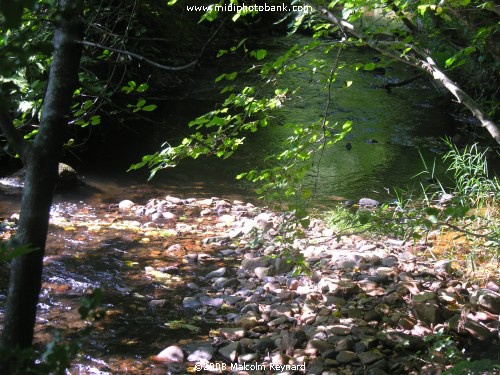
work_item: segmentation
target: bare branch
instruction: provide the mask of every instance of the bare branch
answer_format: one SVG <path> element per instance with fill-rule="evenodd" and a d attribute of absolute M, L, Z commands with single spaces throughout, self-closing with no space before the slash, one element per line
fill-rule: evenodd
<path fill-rule="evenodd" d="M 185 65 L 177 67 L 168 66 L 160 64 L 149 59 L 141 55 L 131 52 L 107 46 L 101 45 L 96 43 L 85 41 L 79 41 L 80 44 L 98 48 L 103 50 L 107 50 L 121 54 L 129 56 L 138 60 L 146 63 L 160 69 L 168 71 L 179 71 L 187 69 L 197 64 L 199 60 L 198 58 L 191 62 Z"/>
<path fill-rule="evenodd" d="M 205 43 L 202 48 L 197 58 L 193 61 L 187 64 L 177 67 L 169 66 L 158 63 L 143 56 L 129 51 L 123 50 L 108 46 L 105 46 L 100 44 L 87 41 L 79 41 L 80 44 L 89 46 L 97 48 L 104 50 L 108 50 L 113 52 L 125 55 L 146 63 L 160 69 L 168 71 L 181 71 L 187 69 L 196 65 L 200 60 L 209 44 L 211 43 L 227 20 L 225 18 L 222 23 L 219 25 L 215 31 Z"/>

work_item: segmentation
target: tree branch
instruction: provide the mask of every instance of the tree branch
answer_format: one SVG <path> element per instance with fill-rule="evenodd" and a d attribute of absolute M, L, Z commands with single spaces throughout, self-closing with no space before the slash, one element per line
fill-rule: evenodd
<path fill-rule="evenodd" d="M 107 50 L 121 54 L 129 56 L 138 60 L 146 63 L 160 69 L 168 71 L 179 71 L 187 69 L 197 64 L 199 60 L 198 58 L 191 62 L 187 64 L 177 67 L 168 66 L 160 64 L 149 59 L 141 55 L 131 52 L 91 42 L 85 41 L 79 41 L 80 44 L 98 48 L 103 50 Z"/>
<path fill-rule="evenodd" d="M 108 50 L 116 53 L 125 55 L 146 63 L 160 69 L 168 71 L 181 71 L 189 68 L 196 65 L 200 60 L 209 44 L 211 43 L 225 23 L 227 18 L 221 23 L 207 41 L 206 41 L 196 59 L 190 63 L 177 67 L 169 66 L 158 63 L 143 56 L 129 51 L 118 49 L 113 47 L 105 46 L 100 44 L 87 41 L 79 41 L 80 44 L 89 46 L 97 48 L 104 50 Z"/>
<path fill-rule="evenodd" d="M 480 122 L 482 127 L 486 129 L 497 143 L 500 144 L 500 126 L 488 118 L 484 111 L 480 108 L 479 104 L 443 73 L 437 66 L 429 55 L 413 46 L 409 46 L 420 55 L 420 59 L 414 56 L 404 55 L 404 59 L 397 51 L 381 47 L 380 43 L 376 42 L 367 35 L 357 30 L 350 24 L 343 20 L 338 18 L 325 7 L 321 7 L 304 0 L 304 4 L 309 5 L 324 18 L 340 28 L 343 33 L 347 33 L 365 42 L 371 48 L 387 56 L 424 71 L 430 75 L 456 98 L 458 102 L 464 105 Z"/>

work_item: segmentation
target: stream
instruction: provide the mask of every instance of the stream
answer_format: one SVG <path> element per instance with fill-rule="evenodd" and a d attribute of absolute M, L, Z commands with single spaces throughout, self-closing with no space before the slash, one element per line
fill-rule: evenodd
<path fill-rule="evenodd" d="M 105 290 L 104 302 L 108 309 L 108 321 L 99 324 L 85 340 L 85 354 L 73 368 L 74 374 L 100 373 L 97 368 L 113 369 L 114 373 L 140 373 L 150 368 L 150 357 L 171 343 L 207 340 L 213 322 L 200 323 L 200 330 L 193 332 L 188 328 L 171 328 L 164 323 L 186 318 L 178 288 L 186 283 L 187 277 L 206 273 L 223 265 L 219 257 L 209 254 L 206 261 L 195 264 L 181 261 L 185 254 L 211 251 L 199 241 L 211 233 L 204 230 L 203 218 L 190 221 L 187 213 L 180 214 L 196 234 L 172 235 L 168 226 L 146 228 L 144 223 L 117 213 L 117 203 L 127 198 L 138 204 L 146 204 L 150 198 L 170 196 L 205 198 L 223 197 L 231 201 L 257 202 L 252 185 L 233 179 L 267 152 L 275 152 L 288 134 L 286 127 L 272 126 L 249 137 L 248 142 L 235 157 L 226 161 L 211 159 L 185 160 L 176 168 L 161 172 L 150 183 L 146 182 L 147 170 L 125 173 L 126 169 L 145 154 L 157 151 L 169 130 L 158 128 L 151 133 L 139 131 L 144 124 L 134 122 L 129 125 L 140 132 L 134 134 L 125 132 L 103 148 L 80 172 L 87 185 L 71 192 L 58 193 L 54 199 L 53 216 L 45 262 L 44 285 L 40 303 L 36 339 L 39 343 L 49 340 L 55 328 L 65 330 L 67 339 L 76 339 L 85 325 L 78 317 L 77 308 L 82 294 L 96 288 Z M 412 178 L 423 170 L 421 155 L 430 164 L 438 156 L 439 137 L 455 135 L 456 123 L 436 102 L 435 92 L 430 82 L 421 79 L 390 92 L 372 87 L 388 80 L 406 79 L 414 74 L 409 68 L 396 64 L 387 64 L 385 76 L 341 71 L 333 95 L 329 121 L 336 122 L 353 121 L 353 130 L 341 141 L 324 154 L 320 167 L 320 178 L 316 183 L 315 207 L 332 207 L 340 201 L 365 197 L 386 201 L 393 196 L 390 188 L 422 181 L 425 177 Z M 165 98 L 160 102 L 157 116 L 170 126 L 179 127 L 212 107 L 219 88 L 214 86 L 213 80 L 221 71 L 209 70 L 194 75 L 192 84 L 177 96 Z M 324 108 L 324 98 L 307 89 L 302 94 L 307 100 L 295 102 L 275 116 L 279 122 L 315 121 Z M 7 218 L 18 210 L 19 195 L 0 194 L 0 217 Z M 168 285 L 147 273 L 148 267 L 156 269 L 180 268 L 183 279 L 172 277 Z M 346 51 L 341 57 L 350 63 L 371 58 L 370 52 Z M 147 303 L 152 300 L 167 300 L 166 309 L 154 309 Z M 283 53 L 291 42 L 284 40 L 273 45 L 275 52 Z M 0 306 L 5 300 L 6 274 L 1 275 Z M 354 80 L 350 90 L 340 88 L 344 80 Z M 177 243 L 179 251 L 170 248 Z"/>

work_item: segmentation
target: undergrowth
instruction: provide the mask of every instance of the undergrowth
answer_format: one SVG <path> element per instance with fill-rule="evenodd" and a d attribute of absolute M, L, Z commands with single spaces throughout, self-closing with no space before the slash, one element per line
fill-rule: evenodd
<path fill-rule="evenodd" d="M 429 168 L 424 160 L 424 169 L 419 175 L 426 174 L 430 184 L 416 183 L 410 188 L 405 189 L 397 188 L 393 190 L 395 198 L 390 204 L 386 204 L 376 209 L 366 209 L 359 207 L 337 207 L 326 216 L 326 221 L 338 236 L 354 234 L 375 237 L 388 237 L 413 241 L 430 245 L 428 255 L 436 260 L 445 258 L 453 260 L 456 269 L 468 278 L 477 280 L 498 279 L 500 260 L 500 213 L 498 201 L 500 194 L 500 182 L 497 176 L 490 176 L 487 161 L 488 150 L 483 150 L 476 144 L 460 150 L 446 139 L 450 151 L 443 156 L 453 181 L 451 188 L 446 186 L 434 176 L 434 167 Z"/>

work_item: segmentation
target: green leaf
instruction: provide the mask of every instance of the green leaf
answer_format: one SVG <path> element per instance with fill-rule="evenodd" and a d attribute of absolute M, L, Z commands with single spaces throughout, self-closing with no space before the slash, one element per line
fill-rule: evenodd
<path fill-rule="evenodd" d="M 258 49 L 260 50 L 253 51 L 252 55 L 258 60 L 262 60 L 263 59 L 267 56 L 267 50 L 262 49 Z"/>
<path fill-rule="evenodd" d="M 363 67 L 364 70 L 367 71 L 371 71 L 375 69 L 376 65 L 375 63 L 372 62 L 365 64 Z"/>
<path fill-rule="evenodd" d="M 94 125 L 93 126 L 97 125 L 101 123 L 101 116 L 99 115 L 95 115 L 90 118 L 90 125 Z"/>
<path fill-rule="evenodd" d="M 149 85 L 146 83 L 142 83 L 142 84 L 138 86 L 136 90 L 141 93 L 145 91 L 149 88 Z"/>
<path fill-rule="evenodd" d="M 151 112 L 149 111 L 154 111 L 157 107 L 157 105 L 151 104 L 152 105 L 148 105 L 141 108 L 144 111 Z"/>

